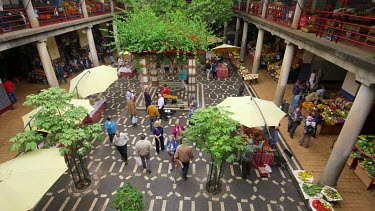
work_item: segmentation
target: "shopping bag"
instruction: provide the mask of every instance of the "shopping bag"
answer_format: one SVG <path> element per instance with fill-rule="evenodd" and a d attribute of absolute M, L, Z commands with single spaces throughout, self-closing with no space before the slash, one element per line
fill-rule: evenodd
<path fill-rule="evenodd" d="M 142 163 L 141 157 L 137 156 L 135 157 L 134 157 L 137 165 L 140 166 L 144 165 Z"/>
<path fill-rule="evenodd" d="M 184 167 L 182 163 L 182 162 L 177 159 L 175 159 L 175 161 L 176 169 L 180 169 Z"/>
<path fill-rule="evenodd" d="M 131 121 L 132 121 L 133 124 L 137 124 L 137 117 L 135 116 L 133 116 Z"/>
<path fill-rule="evenodd" d="M 271 167 L 267 164 L 265 164 L 265 168 L 269 174 L 270 172 L 271 174 L 272 170 Z"/>

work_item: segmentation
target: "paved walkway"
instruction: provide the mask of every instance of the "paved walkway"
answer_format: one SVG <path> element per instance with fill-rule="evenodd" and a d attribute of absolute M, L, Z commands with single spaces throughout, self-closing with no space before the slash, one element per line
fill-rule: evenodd
<path fill-rule="evenodd" d="M 176 185 L 173 184 L 173 174 L 168 173 L 168 166 L 167 155 L 155 156 L 151 163 L 153 172 L 150 176 L 135 167 L 133 158 L 127 167 L 119 160 L 119 154 L 113 147 L 109 146 L 107 140 L 103 143 L 95 143 L 96 148 L 91 151 L 87 159 L 90 171 L 99 185 L 98 189 L 84 196 L 71 192 L 68 174 L 63 175 L 41 200 L 35 210 L 85 210 L 110 210 L 108 203 L 114 190 L 128 180 L 137 184 L 145 193 L 146 209 L 154 210 L 177 209 L 181 207 L 185 210 L 194 210 L 194 208 L 201 210 L 223 209 L 228 210 L 275 210 L 279 209 L 290 210 L 306 209 L 292 181 L 288 172 L 283 169 L 274 168 L 270 178 L 260 178 L 253 170 L 250 180 L 244 181 L 238 177 L 240 170 L 239 164 L 235 163 L 226 166 L 224 190 L 222 194 L 213 197 L 205 194 L 203 187 L 205 179 L 209 157 L 203 153 L 198 151 L 194 152 L 197 159 L 193 163 L 189 175 L 189 179 L 185 182 L 177 175 Z M 290 167 L 294 169 L 300 167 L 299 162 L 307 170 L 313 173 L 314 177 L 318 179 L 331 152 L 330 146 L 337 136 L 320 135 L 316 140 L 312 140 L 309 149 L 300 148 L 296 143 L 298 137 L 301 133 L 301 128 L 298 128 L 294 140 L 290 140 L 289 136 L 285 136 L 285 141 L 280 141 L 278 149 L 289 148 L 293 152 L 294 156 L 290 163 Z M 103 116 L 108 114 L 117 115 L 119 127 L 131 134 L 131 146 L 129 150 L 130 155 L 139 134 L 144 132 L 150 134 L 148 128 L 148 119 L 143 111 L 138 112 L 140 125 L 135 128 L 131 127 L 125 112 L 124 94 L 128 85 L 139 87 L 138 80 L 122 78 L 108 90 L 107 94 L 110 101 Z M 23 124 L 20 117 L 33 109 L 21 105 L 21 103 L 28 94 L 32 93 L 36 94 L 37 90 L 48 87 L 45 85 L 32 85 L 25 82 L 16 83 L 19 102 L 16 110 L 10 111 L 0 116 L 1 129 L 0 134 L 0 163 L 10 159 L 17 154 L 6 152 L 10 145 L 8 140 L 18 132 L 22 130 Z M 339 190 L 345 200 L 335 206 L 335 210 L 368 210 L 375 205 L 373 198 L 358 178 L 346 167 L 339 181 Z M 228 96 L 236 96 L 239 81 L 237 77 L 224 81 L 204 81 L 204 75 L 198 75 L 198 83 L 202 83 L 206 105 L 215 105 Z M 260 75 L 260 82 L 253 86 L 255 92 L 263 99 L 273 100 L 276 84 L 269 75 L 262 71 Z M 175 119 L 179 117 L 185 125 L 187 111 L 180 111 L 173 115 L 171 120 L 163 123 L 168 134 Z M 291 86 L 288 85 L 284 99 L 291 99 Z M 286 120 L 282 119 L 281 134 L 286 134 Z M 103 123 L 103 118 L 98 121 Z"/>
<path fill-rule="evenodd" d="M 108 143 L 108 138 L 102 143 L 95 140 L 94 147 L 86 158 L 89 170 L 97 182 L 98 188 L 90 190 L 86 193 L 75 193 L 72 189 L 72 182 L 69 183 L 69 174 L 63 175 L 41 200 L 34 210 L 110 210 L 108 203 L 116 188 L 123 185 L 128 181 L 135 183 L 145 194 L 145 204 L 146 210 L 266 210 L 306 210 L 305 204 L 301 198 L 290 175 L 286 169 L 274 167 L 273 172 L 268 178 L 262 178 L 253 168 L 250 179 L 244 181 L 240 175 L 240 165 L 236 163 L 225 163 L 225 172 L 223 178 L 223 190 L 220 195 L 214 196 L 206 193 L 204 188 L 209 168 L 210 156 L 198 150 L 194 150 L 195 157 L 186 181 L 181 178 L 180 172 L 169 172 L 170 161 L 169 157 L 164 151 L 159 155 L 152 149 L 151 156 L 151 174 L 146 173 L 143 169 L 137 167 L 133 158 L 133 148 L 141 133 L 146 133 L 154 146 L 154 141 L 149 130 L 148 119 L 145 112 L 138 109 L 139 125 L 135 127 L 131 126 L 130 118 L 125 109 L 124 93 L 130 84 L 140 94 L 138 79 L 121 78 L 111 86 L 106 94 L 108 101 L 106 110 L 99 121 L 101 124 L 105 121 L 103 117 L 109 114 L 113 115 L 119 129 L 130 134 L 130 142 L 128 146 L 129 164 L 125 166 L 115 148 Z M 240 81 L 238 77 L 233 77 L 225 81 L 216 81 L 205 82 L 204 89 L 199 91 L 205 95 L 205 105 L 215 105 L 228 96 L 236 96 L 237 88 Z M 171 134 L 172 126 L 177 118 L 186 126 L 188 111 L 178 111 L 167 121 L 163 121 L 163 125 L 167 134 Z M 202 81 L 204 72 L 198 75 L 198 81 Z M 175 183 L 173 177 L 177 178 Z"/>

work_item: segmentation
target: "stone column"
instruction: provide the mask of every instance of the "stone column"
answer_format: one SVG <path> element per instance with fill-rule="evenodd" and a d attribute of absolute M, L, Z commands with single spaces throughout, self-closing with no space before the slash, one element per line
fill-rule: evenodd
<path fill-rule="evenodd" d="M 120 46 L 118 42 L 118 35 L 117 26 L 115 22 L 116 21 L 112 21 L 113 30 L 114 38 L 116 44 L 117 54 L 116 56 L 120 54 L 121 50 Z"/>
<path fill-rule="evenodd" d="M 58 87 L 59 85 L 54 69 L 52 65 L 51 61 L 47 48 L 46 39 L 44 39 L 37 42 L 36 45 L 38 52 L 43 68 L 44 69 L 47 80 L 50 87 Z"/>
<path fill-rule="evenodd" d="M 251 0 L 247 0 L 246 11 L 246 13 L 249 13 L 250 6 Z"/>
<path fill-rule="evenodd" d="M 346 120 L 340 133 L 335 144 L 324 170 L 318 182 L 319 185 L 325 185 L 335 187 L 344 167 L 347 160 L 361 130 L 364 124 L 375 99 L 375 89 L 367 86 L 362 83 L 356 96 L 355 100 Z"/>
<path fill-rule="evenodd" d="M 240 53 L 240 60 L 243 61 L 244 61 L 246 53 L 246 45 L 248 30 L 248 22 L 244 21 L 243 31 L 242 36 L 241 48 Z"/>
<path fill-rule="evenodd" d="M 110 0 L 110 12 L 113 13 L 114 13 L 114 5 L 113 0 Z"/>
<path fill-rule="evenodd" d="M 31 28 L 35 28 L 39 27 L 39 23 L 36 17 L 35 16 L 34 10 L 31 0 L 22 0 L 22 2 L 26 10 L 26 14 L 29 20 L 31 27 Z"/>
<path fill-rule="evenodd" d="M 149 86 L 148 77 L 148 72 L 147 67 L 146 56 L 143 56 L 140 60 L 139 62 L 141 66 L 141 87 L 144 89 L 148 87 Z"/>
<path fill-rule="evenodd" d="M 92 32 L 92 26 L 88 26 L 86 29 L 86 33 L 89 47 L 92 60 L 92 64 L 93 63 L 95 67 L 99 66 L 99 62 L 98 58 L 95 44 Z"/>
<path fill-rule="evenodd" d="M 264 30 L 259 28 L 257 39 L 256 47 L 255 51 L 254 60 L 253 64 L 252 73 L 257 74 L 259 69 L 260 69 L 261 55 L 262 50 L 262 46 L 264 35 Z"/>
<path fill-rule="evenodd" d="M 304 0 L 298 0 L 297 3 L 295 10 L 294 16 L 291 28 L 297 30 L 298 28 L 298 26 L 301 14 L 302 9 L 304 5 Z"/>
<path fill-rule="evenodd" d="M 285 41 L 287 44 L 283 60 L 282 65 L 280 76 L 276 89 L 275 97 L 274 98 L 274 102 L 278 107 L 282 104 L 283 98 L 287 83 L 289 75 L 290 69 L 291 69 L 292 61 L 295 49 L 295 45 L 287 41 Z"/>
<path fill-rule="evenodd" d="M 197 95 L 196 80 L 196 62 L 195 58 L 189 58 L 188 61 L 188 96 L 190 99 L 190 96 L 194 95 L 195 97 L 195 99 L 197 99 Z"/>
<path fill-rule="evenodd" d="M 224 39 L 223 37 L 223 43 L 226 44 L 227 44 L 227 35 L 228 27 L 228 23 L 226 20 L 224 23 L 224 28 L 223 35 Z"/>
<path fill-rule="evenodd" d="M 241 19 L 239 18 L 237 18 L 235 33 L 235 37 L 234 44 L 236 46 L 238 46 L 239 39 L 240 29 L 240 25 Z"/>
<path fill-rule="evenodd" d="M 267 10 L 268 2 L 268 0 L 263 0 L 263 4 L 261 18 L 264 19 L 265 19 Z"/>
<path fill-rule="evenodd" d="M 150 59 L 149 65 L 151 77 L 151 80 L 152 86 L 156 86 L 157 88 L 159 86 L 158 77 L 158 72 L 156 66 L 156 61 L 152 60 L 152 62 Z"/>
<path fill-rule="evenodd" d="M 84 18 L 88 18 L 89 17 L 88 14 L 85 1 L 86 0 L 82 0 L 81 3 L 81 7 L 83 15 Z"/>

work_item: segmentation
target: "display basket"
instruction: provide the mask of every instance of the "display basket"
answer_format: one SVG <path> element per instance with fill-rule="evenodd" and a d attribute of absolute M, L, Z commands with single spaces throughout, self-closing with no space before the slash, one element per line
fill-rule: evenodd
<path fill-rule="evenodd" d="M 330 202 L 335 201 L 339 201 L 343 200 L 341 196 L 338 191 L 334 188 L 328 186 L 324 186 L 322 189 L 321 193 L 324 195 L 327 200 L 328 201 Z M 338 197 L 336 198 L 332 198 L 325 193 L 325 191 L 326 191 L 329 190 L 333 192 L 338 194 Z"/>
<path fill-rule="evenodd" d="M 310 178 L 306 178 L 306 181 L 304 181 L 301 179 L 299 177 L 298 173 L 301 172 L 306 172 L 303 170 L 295 170 L 293 171 L 292 171 L 294 176 L 296 179 L 298 183 L 312 183 L 314 182 L 314 178 L 313 176 Z"/>
<path fill-rule="evenodd" d="M 309 205 L 312 211 L 319 211 L 314 207 L 313 203 L 314 205 L 314 201 L 318 200 L 321 203 L 327 206 L 327 209 L 331 210 L 329 211 L 334 211 L 334 210 L 331 204 L 323 199 L 317 198 L 310 198 L 309 201 Z"/>

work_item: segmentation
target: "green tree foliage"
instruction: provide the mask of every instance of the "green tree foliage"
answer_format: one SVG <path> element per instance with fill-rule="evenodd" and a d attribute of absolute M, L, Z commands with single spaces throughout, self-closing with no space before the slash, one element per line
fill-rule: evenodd
<path fill-rule="evenodd" d="M 42 110 L 32 116 L 33 120 L 31 124 L 33 129 L 39 131 L 47 131 L 49 134 L 44 141 L 45 147 L 56 146 L 54 145 L 63 144 L 59 151 L 63 154 L 67 153 L 72 149 L 76 149 L 78 143 L 80 140 L 83 146 L 78 149 L 78 153 L 82 155 L 86 152 L 87 148 L 92 147 L 91 143 L 86 140 L 93 138 L 99 140 L 103 139 L 101 135 L 102 129 L 100 124 L 83 125 L 81 122 L 87 114 L 87 110 L 81 106 L 77 107 L 69 103 L 70 100 L 78 94 L 74 93 L 67 93 L 65 89 L 57 88 L 56 87 L 42 90 L 40 94 L 27 96 L 24 105 L 31 106 L 33 105 L 36 110 L 38 108 Z M 21 152 L 32 150 L 43 140 L 43 136 L 33 131 L 26 131 L 16 135 L 10 141 L 15 143 L 10 148 L 10 150 L 17 150 Z"/>
<path fill-rule="evenodd" d="M 127 182 L 125 186 L 125 188 L 121 187 L 118 188 L 110 203 L 111 207 L 114 209 L 122 211 L 143 211 L 144 209 L 143 199 L 143 195 L 141 191 L 130 183 L 131 182 Z"/>
<path fill-rule="evenodd" d="M 234 149 L 239 149 L 237 150 L 243 151 L 245 144 L 241 135 L 237 135 L 237 127 L 239 124 L 238 122 L 228 117 L 230 113 L 224 110 L 220 110 L 215 107 L 211 106 L 204 109 L 199 109 L 195 111 L 191 120 L 192 125 L 184 131 L 184 136 L 191 142 L 195 143 L 197 148 L 201 149 L 207 153 L 211 154 L 214 162 L 217 165 L 221 165 L 225 161 L 233 161 L 236 159 L 236 155 L 233 152 Z"/>
<path fill-rule="evenodd" d="M 125 11 L 125 17 L 120 15 L 114 15 L 114 21 L 117 26 L 118 36 L 118 43 L 115 42 L 109 44 L 115 47 L 117 43 L 121 46 L 121 50 L 133 51 L 139 53 L 143 51 L 156 51 L 160 53 L 167 51 L 174 50 L 184 52 L 191 52 L 196 54 L 198 50 L 205 50 L 208 44 L 207 37 L 212 34 L 206 23 L 198 18 L 189 18 L 186 14 L 186 10 L 173 10 L 160 17 L 147 5 L 141 8 L 135 7 L 133 11 Z"/>

